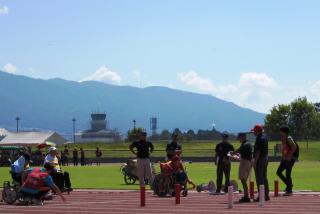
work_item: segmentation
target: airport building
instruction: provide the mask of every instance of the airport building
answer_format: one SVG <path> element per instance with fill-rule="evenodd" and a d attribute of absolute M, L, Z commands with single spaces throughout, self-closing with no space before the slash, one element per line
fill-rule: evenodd
<path fill-rule="evenodd" d="M 76 143 L 98 142 L 109 143 L 117 142 L 121 140 L 120 133 L 115 129 L 109 129 L 108 126 L 107 115 L 104 113 L 95 113 L 91 114 L 91 120 L 90 124 L 91 126 L 89 130 L 82 131 L 78 133 L 75 134 L 75 137 Z"/>

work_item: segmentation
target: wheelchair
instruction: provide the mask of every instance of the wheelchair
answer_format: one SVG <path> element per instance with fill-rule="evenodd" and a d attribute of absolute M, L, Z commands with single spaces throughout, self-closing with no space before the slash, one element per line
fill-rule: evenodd
<path fill-rule="evenodd" d="M 180 188 L 181 194 L 183 197 L 187 197 L 188 193 L 187 184 L 187 176 L 185 172 L 181 172 L 183 173 L 174 173 L 173 175 L 169 176 L 166 175 L 162 173 L 155 176 L 154 180 L 153 185 L 154 194 L 160 197 L 165 197 L 169 195 L 169 196 L 174 197 L 176 193 L 175 184 L 180 184 Z"/>

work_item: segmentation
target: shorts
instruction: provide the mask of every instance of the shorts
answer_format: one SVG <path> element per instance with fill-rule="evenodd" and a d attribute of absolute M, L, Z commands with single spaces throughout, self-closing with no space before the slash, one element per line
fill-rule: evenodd
<path fill-rule="evenodd" d="M 239 172 L 239 179 L 242 180 L 248 180 L 249 176 L 250 176 L 252 165 L 250 160 L 243 159 L 240 161 Z"/>

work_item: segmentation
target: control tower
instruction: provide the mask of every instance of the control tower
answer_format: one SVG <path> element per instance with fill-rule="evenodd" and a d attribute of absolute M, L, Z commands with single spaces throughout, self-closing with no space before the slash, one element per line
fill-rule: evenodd
<path fill-rule="evenodd" d="M 91 114 L 91 131 L 97 132 L 95 131 L 105 130 L 107 129 L 107 125 L 106 114 L 104 113 L 95 113 Z"/>

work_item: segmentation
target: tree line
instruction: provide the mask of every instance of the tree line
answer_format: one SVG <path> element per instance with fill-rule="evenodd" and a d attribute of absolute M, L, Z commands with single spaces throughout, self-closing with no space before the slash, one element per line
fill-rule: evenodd
<path fill-rule="evenodd" d="M 320 140 L 320 103 L 313 103 L 308 101 L 306 97 L 300 97 L 295 100 L 289 104 L 281 104 L 273 107 L 268 115 L 266 115 L 265 122 L 265 131 L 268 136 L 271 140 L 275 140 L 279 139 L 279 128 L 284 125 L 288 126 L 292 132 L 290 134 L 297 140 Z"/>
<path fill-rule="evenodd" d="M 289 127 L 291 131 L 291 135 L 297 140 L 320 140 L 320 103 L 310 103 L 306 97 L 299 97 L 289 104 L 280 104 L 272 108 L 269 114 L 266 114 L 264 128 L 266 133 L 270 140 L 279 140 L 279 131 L 280 127 L 285 125 Z M 170 140 L 173 133 L 180 135 L 180 141 L 185 142 L 190 142 L 194 140 L 220 140 L 222 133 L 215 129 L 209 130 L 198 130 L 197 132 L 191 129 L 185 132 L 181 131 L 178 127 L 172 131 L 164 130 L 160 133 L 155 133 L 150 136 L 150 140 L 159 141 L 166 141 Z M 126 140 L 131 141 L 135 140 L 139 132 L 145 130 L 142 128 L 136 128 L 128 131 Z M 230 139 L 235 140 L 236 136 L 230 133 Z"/>
<path fill-rule="evenodd" d="M 196 140 L 219 140 L 221 139 L 221 135 L 222 133 L 214 129 L 210 130 L 203 130 L 201 129 L 196 132 L 195 131 L 191 129 L 185 132 L 181 131 L 178 127 L 172 131 L 166 130 L 164 130 L 160 133 L 155 133 L 150 136 L 150 140 L 157 141 L 169 141 L 174 133 L 179 135 L 179 140 L 182 142 L 190 142 Z M 143 128 L 137 128 L 128 131 L 127 140 L 132 142 L 135 138 L 136 140 L 137 134 L 141 131 L 143 131 Z M 231 134 L 228 135 L 230 135 L 230 139 L 236 139 L 235 135 Z"/>

